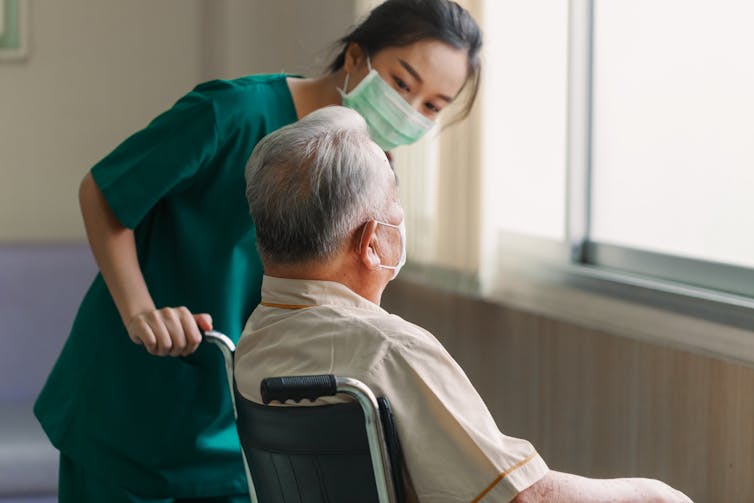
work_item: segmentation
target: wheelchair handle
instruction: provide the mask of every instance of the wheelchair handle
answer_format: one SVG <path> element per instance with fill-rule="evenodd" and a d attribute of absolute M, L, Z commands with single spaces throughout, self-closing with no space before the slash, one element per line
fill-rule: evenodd
<path fill-rule="evenodd" d="M 273 400 L 282 403 L 289 399 L 298 402 L 305 398 L 313 402 L 318 398 L 324 396 L 334 396 L 337 392 L 337 383 L 334 375 L 330 374 L 326 375 L 272 377 L 263 379 L 260 387 L 262 400 L 264 404 L 268 404 Z"/>
<path fill-rule="evenodd" d="M 227 350 L 231 353 L 235 352 L 236 347 L 232 340 L 226 335 L 222 333 L 213 330 L 205 331 L 200 329 L 201 339 L 202 337 L 202 342 L 208 342 L 216 345 L 223 350 Z"/>

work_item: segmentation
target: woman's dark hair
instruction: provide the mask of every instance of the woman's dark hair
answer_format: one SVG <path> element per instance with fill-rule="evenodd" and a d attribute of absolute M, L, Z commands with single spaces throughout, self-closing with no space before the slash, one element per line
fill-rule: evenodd
<path fill-rule="evenodd" d="M 480 52 L 482 44 L 482 33 L 476 22 L 468 12 L 455 2 L 448 0 L 388 0 L 373 9 L 364 21 L 336 43 L 341 50 L 329 66 L 330 73 L 337 71 L 344 65 L 346 52 L 350 43 L 356 43 L 368 54 L 374 54 L 385 48 L 406 46 L 422 40 L 435 39 L 458 49 L 466 49 L 468 56 L 468 68 L 466 85 L 470 85 L 469 98 L 457 121 L 468 116 L 479 89 L 481 69 Z"/>

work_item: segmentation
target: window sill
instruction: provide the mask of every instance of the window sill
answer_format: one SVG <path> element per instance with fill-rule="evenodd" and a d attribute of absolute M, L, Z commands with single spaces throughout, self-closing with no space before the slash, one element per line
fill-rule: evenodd
<path fill-rule="evenodd" d="M 665 283 L 651 281 L 590 267 L 577 266 L 507 267 L 498 271 L 500 281 L 490 286 L 482 287 L 473 275 L 429 266 L 408 264 L 399 280 L 416 283 L 556 319 L 622 336 L 719 358 L 754 367 L 754 300 Z"/>

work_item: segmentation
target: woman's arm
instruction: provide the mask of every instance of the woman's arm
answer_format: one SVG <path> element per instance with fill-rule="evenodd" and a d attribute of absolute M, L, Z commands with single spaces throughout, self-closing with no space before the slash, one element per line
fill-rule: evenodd
<path fill-rule="evenodd" d="M 79 200 L 88 240 L 95 259 L 130 337 L 134 343 L 143 344 L 149 353 L 157 355 L 185 356 L 195 351 L 201 339 L 197 324 L 204 330 L 209 330 L 213 327 L 209 314 L 192 315 L 186 307 L 168 307 L 157 309 L 149 292 L 138 262 L 133 230 L 125 227 L 118 221 L 90 173 L 87 173 L 80 186 Z"/>
<path fill-rule="evenodd" d="M 604 479 L 592 479 L 550 470 L 547 475 L 518 495 L 511 503 L 596 503 L 600 502 L 621 503 L 691 503 L 690 499 L 682 493 L 657 480 L 640 478 Z"/>

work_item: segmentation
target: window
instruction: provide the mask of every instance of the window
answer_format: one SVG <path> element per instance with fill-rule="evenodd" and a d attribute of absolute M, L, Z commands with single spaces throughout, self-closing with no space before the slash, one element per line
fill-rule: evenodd
<path fill-rule="evenodd" d="M 754 43 L 754 4 L 740 0 L 713 2 L 676 0 L 619 2 L 538 0 L 534 2 L 485 1 L 486 58 L 483 117 L 483 218 L 487 221 L 482 236 L 494 236 L 486 248 L 498 255 L 519 247 L 541 256 L 544 249 L 558 250 L 549 256 L 570 264 L 641 275 L 754 298 L 754 92 L 754 65 L 747 63 Z"/>
<path fill-rule="evenodd" d="M 754 268 L 754 67 L 750 62 L 754 40 L 754 3 L 731 0 L 710 2 L 675 0 L 625 2 L 595 1 L 593 22 L 591 220 L 589 258 L 596 263 L 632 270 L 754 297 L 754 276 L 746 268 Z"/>
<path fill-rule="evenodd" d="M 469 0 L 464 2 L 481 21 L 485 34 L 482 93 L 471 121 L 434 135 L 427 143 L 398 152 L 397 164 L 409 230 L 409 263 L 478 275 L 483 296 L 510 286 L 514 272 L 535 275 L 540 279 L 750 330 L 754 323 L 754 97 L 754 66 L 749 62 L 754 40 L 754 4 L 745 0 L 616 0 Z M 452 287 L 460 281 L 451 275 L 438 283 Z M 480 156 L 473 156 L 478 141 Z"/>
<path fill-rule="evenodd" d="M 470 121 L 447 129 L 440 128 L 418 145 L 397 149 L 396 160 L 409 235 L 409 268 L 434 285 L 499 298 L 535 311 L 542 304 L 556 307 L 548 312 L 581 320 L 601 310 L 581 304 L 567 313 L 554 313 L 558 305 L 576 305 L 569 299 L 536 291 L 529 279 L 552 290 L 596 293 L 610 299 L 706 321 L 748 334 L 754 325 L 754 90 L 754 66 L 749 62 L 754 40 L 754 4 L 745 0 L 570 0 L 468 0 L 463 2 L 481 22 L 485 35 L 482 93 Z M 705 348 L 731 357 L 724 335 Z M 692 340 L 706 344 L 707 329 L 697 322 Z M 595 318 L 597 324 L 613 326 L 613 319 Z M 653 322 L 653 335 L 666 331 Z"/>

